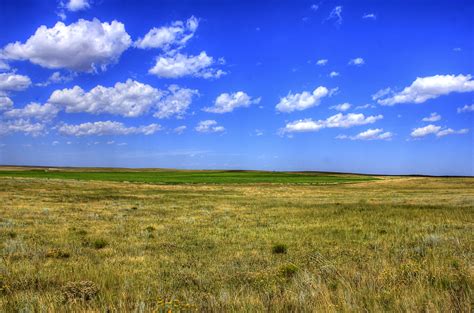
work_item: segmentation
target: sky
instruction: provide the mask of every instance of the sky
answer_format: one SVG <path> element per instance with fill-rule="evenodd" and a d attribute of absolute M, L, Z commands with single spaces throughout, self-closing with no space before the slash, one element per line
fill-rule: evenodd
<path fill-rule="evenodd" d="M 300 170 L 395 174 L 474 175 L 474 18 L 474 1 L 146 1 L 84 0 L 43 1 L 2 0 L 0 6 L 0 165 L 136 167 L 223 169 Z"/>

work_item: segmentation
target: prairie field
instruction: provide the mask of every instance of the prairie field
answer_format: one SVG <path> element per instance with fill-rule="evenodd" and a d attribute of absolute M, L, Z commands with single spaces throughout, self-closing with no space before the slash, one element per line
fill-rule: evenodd
<path fill-rule="evenodd" d="M 378 177 L 327 173 L 274 173 L 268 172 L 180 171 L 78 169 L 3 168 L 0 173 L 0 312 L 262 312 L 473 312 L 474 267 L 474 177 Z"/>

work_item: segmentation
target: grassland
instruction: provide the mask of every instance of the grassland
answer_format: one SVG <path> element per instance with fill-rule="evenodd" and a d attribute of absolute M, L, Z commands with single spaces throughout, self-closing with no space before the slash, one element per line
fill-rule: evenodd
<path fill-rule="evenodd" d="M 56 311 L 119 312 L 179 311 L 376 312 L 388 311 L 405 312 L 472 312 L 474 280 L 474 178 L 379 177 L 376 181 L 364 176 L 357 181 L 344 179 L 353 176 L 320 174 L 341 179 L 330 183 L 316 183 L 316 174 L 311 182 L 281 181 L 277 184 L 228 178 L 220 180 L 205 178 L 192 184 L 176 183 L 176 177 L 166 182 L 162 180 L 102 179 L 57 176 L 45 179 L 32 175 L 0 175 L 0 312 Z"/>
<path fill-rule="evenodd" d="M 331 184 L 374 180 L 374 177 L 357 175 L 303 172 L 273 172 L 251 171 L 181 171 L 159 170 L 122 170 L 100 169 L 79 170 L 75 169 L 49 169 L 43 168 L 14 170 L 6 168 L 9 170 L 0 170 L 0 177 L 23 177 L 57 179 L 92 180 L 104 181 L 135 182 L 157 184 L 249 184 L 260 183 L 283 184 Z"/>

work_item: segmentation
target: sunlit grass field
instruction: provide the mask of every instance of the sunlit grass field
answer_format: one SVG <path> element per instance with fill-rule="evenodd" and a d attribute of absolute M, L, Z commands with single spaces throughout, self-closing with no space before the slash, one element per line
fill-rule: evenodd
<path fill-rule="evenodd" d="M 316 173 L 208 172 L 150 171 L 130 171 L 124 174 L 109 170 L 39 170 L 11 168 L 0 172 L 0 312 L 46 312 L 50 311 L 99 312 L 237 311 L 304 312 L 473 312 L 474 267 L 474 178 L 382 177 Z"/>

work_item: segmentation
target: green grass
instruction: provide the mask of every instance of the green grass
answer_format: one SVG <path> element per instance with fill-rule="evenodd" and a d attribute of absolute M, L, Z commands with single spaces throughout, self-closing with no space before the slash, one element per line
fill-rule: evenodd
<path fill-rule="evenodd" d="M 0 177 L 46 178 L 51 179 L 67 179 L 84 180 L 130 182 L 134 182 L 160 184 L 247 184 L 262 183 L 285 184 L 329 184 L 355 182 L 374 180 L 375 178 L 369 176 L 337 174 L 280 172 L 240 171 L 122 171 L 118 170 L 112 171 L 84 171 L 36 170 L 0 170 Z"/>
<path fill-rule="evenodd" d="M 418 177 L 384 178 L 347 184 L 182 184 L 172 185 L 85 180 L 0 177 L 0 312 L 169 312 L 303 312 L 472 312 L 474 293 L 474 178 L 436 178 Z"/>

